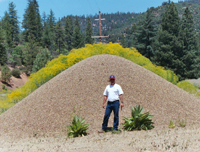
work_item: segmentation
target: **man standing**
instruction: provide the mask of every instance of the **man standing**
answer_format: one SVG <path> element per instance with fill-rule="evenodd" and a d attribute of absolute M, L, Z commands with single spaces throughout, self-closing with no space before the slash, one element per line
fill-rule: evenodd
<path fill-rule="evenodd" d="M 123 102 L 123 96 L 122 98 L 123 92 L 120 86 L 121 85 L 115 84 L 115 77 L 116 76 L 112 75 L 110 77 L 110 85 L 107 86 L 103 94 L 104 95 L 103 106 L 104 110 L 106 108 L 103 122 L 102 126 L 102 130 L 98 132 L 101 133 L 103 133 L 107 128 L 109 118 L 112 111 L 114 112 L 114 119 L 113 130 L 116 131 L 118 130 L 119 120 L 119 108 L 121 105 L 121 110 L 124 105 Z M 106 101 L 108 101 L 107 103 L 107 107 L 106 105 Z M 120 98 L 121 104 L 119 101 Z"/>

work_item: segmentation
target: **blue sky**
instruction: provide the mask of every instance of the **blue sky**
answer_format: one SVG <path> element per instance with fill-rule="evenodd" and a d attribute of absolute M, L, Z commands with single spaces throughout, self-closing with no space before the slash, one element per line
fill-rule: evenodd
<path fill-rule="evenodd" d="M 161 5 L 163 1 L 169 1 L 167 0 L 38 0 L 40 12 L 41 15 L 44 11 L 47 14 L 49 14 L 51 8 L 55 14 L 56 19 L 57 18 L 69 15 L 78 15 L 78 16 L 82 15 L 86 15 L 86 16 L 91 14 L 94 15 L 99 12 L 98 11 L 100 7 L 102 13 L 114 13 L 118 11 L 121 12 L 133 12 L 137 13 L 139 12 L 143 12 L 147 10 L 147 8 L 160 6 Z M 27 0 L 13 0 L 16 6 L 16 9 L 18 13 L 19 20 L 22 21 L 24 12 L 27 6 Z M 0 0 L 0 17 L 4 16 L 4 12 L 8 9 L 8 5 L 11 0 Z M 177 0 L 173 0 L 171 1 L 178 2 L 178 0 Z"/>

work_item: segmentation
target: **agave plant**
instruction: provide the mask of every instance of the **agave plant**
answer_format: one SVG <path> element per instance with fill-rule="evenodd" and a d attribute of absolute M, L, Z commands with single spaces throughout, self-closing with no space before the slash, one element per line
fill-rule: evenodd
<path fill-rule="evenodd" d="M 79 137 L 87 135 L 88 128 L 89 124 L 85 124 L 85 119 L 83 119 L 79 116 L 74 116 L 72 121 L 70 125 L 66 126 L 68 127 L 68 137 Z"/>
<path fill-rule="evenodd" d="M 132 116 L 130 117 L 124 117 L 124 119 L 122 119 L 126 122 L 123 123 L 123 128 L 128 131 L 139 130 L 149 130 L 154 128 L 153 124 L 154 124 L 150 118 L 154 116 L 152 115 L 150 115 L 149 112 L 145 113 L 142 113 L 143 109 L 143 108 L 144 107 L 140 108 L 140 105 L 135 107 L 134 106 L 131 108 L 132 112 Z"/>

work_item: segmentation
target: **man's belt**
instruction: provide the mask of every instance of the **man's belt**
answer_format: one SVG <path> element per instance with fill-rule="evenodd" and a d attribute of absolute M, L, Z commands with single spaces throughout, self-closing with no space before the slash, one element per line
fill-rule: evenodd
<path fill-rule="evenodd" d="M 120 100 L 116 100 L 114 101 L 107 101 L 110 102 L 115 102 Z"/>

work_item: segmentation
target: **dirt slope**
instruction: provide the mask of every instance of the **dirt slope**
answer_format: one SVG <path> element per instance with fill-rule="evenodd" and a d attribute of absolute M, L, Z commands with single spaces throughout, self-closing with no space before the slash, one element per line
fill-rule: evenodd
<path fill-rule="evenodd" d="M 183 118 L 187 117 L 188 124 L 197 123 L 200 119 L 200 101 L 196 98 L 172 84 L 153 73 L 121 57 L 109 55 L 98 55 L 87 59 L 80 62 L 58 75 L 31 94 L 23 100 L 11 108 L 0 116 L 0 136 L 10 135 L 14 137 L 33 136 L 33 134 L 42 135 L 42 134 L 49 135 L 63 134 L 63 127 L 69 124 L 71 115 L 73 111 L 73 107 L 80 108 L 80 112 L 83 117 L 86 118 L 86 123 L 90 123 L 90 133 L 96 133 L 97 130 L 101 128 L 102 120 L 104 113 L 104 108 L 102 110 L 103 92 L 108 82 L 108 77 L 113 73 L 116 77 L 116 83 L 120 84 L 124 92 L 124 98 L 125 106 L 121 112 L 120 110 L 120 123 L 122 123 L 123 116 L 130 116 L 130 110 L 131 106 L 140 105 L 144 106 L 144 110 L 149 112 L 154 115 L 153 120 L 155 123 L 156 128 L 167 127 L 170 120 L 176 120 L 178 117 Z M 108 125 L 112 127 L 113 120 L 112 116 Z"/>
<path fill-rule="evenodd" d="M 24 73 L 23 72 L 20 76 L 20 78 L 15 78 L 17 77 L 12 76 L 10 81 L 9 84 L 10 85 L 6 85 L 4 84 L 8 90 L 14 90 L 19 87 L 23 86 L 28 80 L 28 78 L 26 74 Z M 0 90 L 2 90 L 2 86 L 3 84 L 4 83 L 0 82 Z M 0 78 L 1 76 L 1 70 L 0 72 Z"/>

